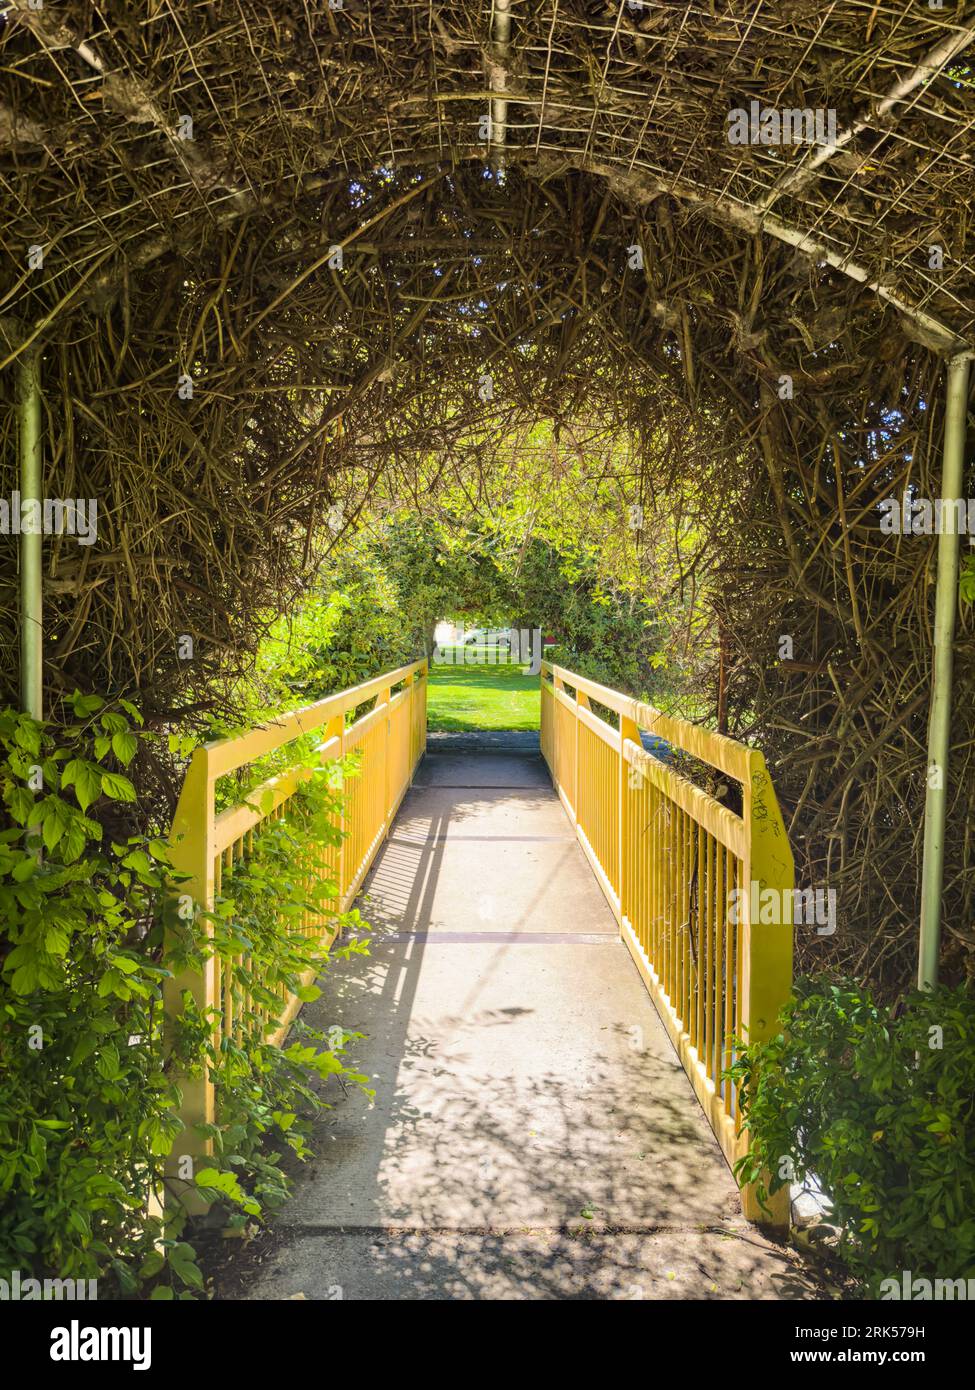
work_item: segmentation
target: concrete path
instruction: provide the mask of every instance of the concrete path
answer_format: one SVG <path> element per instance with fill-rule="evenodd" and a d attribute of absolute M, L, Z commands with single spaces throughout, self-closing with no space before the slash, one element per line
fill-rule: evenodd
<path fill-rule="evenodd" d="M 259 1257 L 219 1297 L 397 1299 L 810 1297 L 793 1257 L 741 1221 L 735 1186 L 538 756 L 427 754 L 367 883 L 360 909 L 375 929 L 369 958 L 334 964 L 321 999 L 304 1012 L 314 1025 L 340 1024 L 368 1035 L 355 1054 L 377 1090 L 374 1107 L 340 1095 L 314 1136 L 315 1159 L 296 1169 L 296 1191 Z"/>

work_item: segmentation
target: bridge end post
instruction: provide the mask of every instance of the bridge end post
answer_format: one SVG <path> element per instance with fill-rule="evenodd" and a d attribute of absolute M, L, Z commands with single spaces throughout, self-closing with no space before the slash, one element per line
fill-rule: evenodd
<path fill-rule="evenodd" d="M 211 828 L 214 820 L 214 780 L 210 775 L 206 750 L 200 747 L 193 752 L 173 822 L 170 855 L 171 868 L 182 877 L 172 883 L 167 909 L 179 918 L 212 911 L 215 887 Z M 206 1062 L 200 1075 L 176 1077 L 183 1098 L 178 1113 L 184 1127 L 164 1165 L 164 1206 L 181 1208 L 188 1216 L 205 1214 L 209 1207 L 194 1182 L 199 1160 L 212 1156 L 212 1140 L 199 1133 L 195 1127 L 215 1123 L 215 1091 Z M 183 998 L 188 992 L 195 1007 L 204 1012 L 216 1007 L 218 992 L 217 961 L 210 955 L 201 973 L 190 969 L 166 979 L 164 986 L 164 1034 L 167 1057 L 172 1051 L 176 1023 L 184 1011 Z M 174 942 L 174 929 L 170 923 L 165 928 L 168 945 Z M 212 936 L 212 925 L 208 920 L 204 928 L 207 937 Z"/>
<path fill-rule="evenodd" d="M 742 887 L 740 1031 L 746 1045 L 764 1042 L 776 1035 L 778 1015 L 791 994 L 794 927 L 793 918 L 794 862 L 780 808 L 761 751 L 748 751 L 748 778 L 743 788 L 747 846 Z M 749 1221 L 786 1228 L 790 1220 L 790 1193 L 787 1185 L 760 1204 L 755 1183 L 741 1188 L 743 1214 Z M 748 1131 L 739 1133 L 739 1157 L 749 1148 Z"/>

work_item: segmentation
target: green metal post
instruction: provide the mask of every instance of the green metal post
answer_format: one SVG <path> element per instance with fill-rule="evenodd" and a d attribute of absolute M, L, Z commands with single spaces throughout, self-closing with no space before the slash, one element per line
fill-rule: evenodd
<path fill-rule="evenodd" d="M 946 400 L 942 480 L 942 527 L 939 535 L 933 649 L 933 686 L 929 720 L 928 751 L 921 894 L 921 914 L 918 971 L 918 987 L 928 991 L 937 984 L 939 956 L 947 797 L 947 772 L 950 733 L 953 643 L 958 597 L 959 539 L 954 521 L 956 500 L 962 493 L 970 361 L 975 355 L 968 349 L 949 358 Z"/>
<path fill-rule="evenodd" d="M 20 477 L 20 575 L 21 657 L 21 699 L 23 710 L 37 720 L 43 718 L 42 523 L 43 512 L 42 489 L 41 394 L 40 352 L 28 348 L 17 361 L 17 397 L 19 428 Z M 25 502 L 34 502 L 33 506 L 24 510 Z"/>

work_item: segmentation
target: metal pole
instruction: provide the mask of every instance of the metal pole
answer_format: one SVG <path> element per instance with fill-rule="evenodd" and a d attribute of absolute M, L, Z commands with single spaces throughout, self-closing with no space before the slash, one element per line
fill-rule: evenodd
<path fill-rule="evenodd" d="M 510 0 L 494 0 L 494 8 L 492 32 L 493 49 L 488 71 L 489 87 L 495 91 L 502 92 L 507 90 L 507 66 L 511 35 Z M 506 143 L 508 102 L 503 96 L 491 100 L 491 120 L 490 143 L 497 166 L 503 166 L 504 148 Z"/>
<path fill-rule="evenodd" d="M 28 348 L 17 361 L 17 402 L 19 426 L 20 492 L 18 515 L 14 524 L 20 527 L 21 701 L 23 710 L 37 720 L 43 718 L 42 534 L 43 530 L 40 351 Z"/>
<path fill-rule="evenodd" d="M 952 356 L 948 362 L 941 496 L 942 525 L 939 535 L 933 647 L 933 686 L 929 720 L 927 774 L 922 870 L 918 984 L 921 990 L 931 990 L 937 984 L 940 947 L 940 926 L 947 796 L 947 771 L 950 732 L 953 643 L 958 597 L 958 533 L 955 503 L 962 493 L 970 363 L 975 355 L 969 349 Z"/>

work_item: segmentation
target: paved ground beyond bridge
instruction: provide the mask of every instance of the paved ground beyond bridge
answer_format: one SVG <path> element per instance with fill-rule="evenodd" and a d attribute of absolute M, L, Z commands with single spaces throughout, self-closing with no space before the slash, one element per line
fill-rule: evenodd
<path fill-rule="evenodd" d="M 538 756 L 451 753 L 426 756 L 367 882 L 361 911 L 375 928 L 370 957 L 334 965 L 321 1000 L 305 1009 L 311 1023 L 342 1025 L 368 1035 L 355 1054 L 377 1090 L 373 1109 L 354 1096 L 338 1102 L 317 1126 L 314 1160 L 296 1170 L 296 1190 L 258 1260 L 244 1261 L 221 1297 L 344 1299 L 507 1298 L 790 1298 L 814 1296 L 790 1254 L 741 1220 L 735 1185 Z"/>

